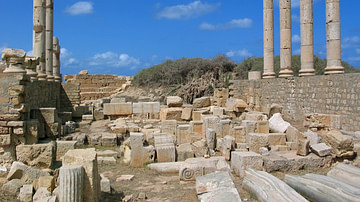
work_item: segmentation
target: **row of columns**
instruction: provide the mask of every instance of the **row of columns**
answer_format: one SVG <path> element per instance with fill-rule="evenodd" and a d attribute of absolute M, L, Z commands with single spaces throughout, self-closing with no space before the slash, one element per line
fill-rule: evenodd
<path fill-rule="evenodd" d="M 36 68 L 37 76 L 38 80 L 43 80 L 61 82 L 60 67 L 60 51 L 59 40 L 53 36 L 53 0 L 33 0 L 33 55 L 39 58 L 39 63 Z"/>
<path fill-rule="evenodd" d="M 327 66 L 325 69 L 325 74 L 335 74 L 344 73 L 344 68 L 341 64 L 341 40 L 340 17 L 340 0 L 326 0 L 326 24 L 327 46 Z M 313 38 L 313 0 L 302 0 L 300 1 L 301 53 L 301 65 L 300 76 L 307 76 L 315 74 L 314 63 L 313 59 L 314 55 Z M 292 65 L 292 47 L 291 24 L 291 0 L 279 0 L 280 16 L 280 68 L 279 77 L 289 77 L 293 76 Z M 264 69 L 263 78 L 275 78 L 274 65 L 274 31 L 273 0 L 263 0 L 264 12 Z"/>

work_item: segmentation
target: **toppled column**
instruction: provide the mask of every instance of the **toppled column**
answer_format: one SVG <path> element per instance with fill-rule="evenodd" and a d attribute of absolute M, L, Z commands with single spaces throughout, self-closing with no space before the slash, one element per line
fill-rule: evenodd
<path fill-rule="evenodd" d="M 61 82 L 62 80 L 60 73 L 60 49 L 59 41 L 57 37 L 53 37 L 53 71 L 54 81 L 57 82 Z"/>
<path fill-rule="evenodd" d="M 36 72 L 36 68 L 39 63 L 39 57 L 33 56 L 26 56 L 25 58 L 25 62 L 26 74 L 30 76 L 31 81 L 33 81 L 38 80 L 37 75 L 39 74 Z"/>
<path fill-rule="evenodd" d="M 326 18 L 327 52 L 327 66 L 325 69 L 325 74 L 340 74 L 344 73 L 344 68 L 341 63 L 341 38 L 340 15 L 340 0 L 326 0 Z"/>
<path fill-rule="evenodd" d="M 1 59 L 6 61 L 7 68 L 2 72 L 6 73 L 26 73 L 25 69 L 24 64 L 26 53 L 24 50 L 18 49 L 4 49 L 2 52 L 2 54 Z"/>
<path fill-rule="evenodd" d="M 46 38 L 46 49 L 45 53 L 46 63 L 46 70 L 47 80 L 50 81 L 54 81 L 53 70 L 53 0 L 46 0 L 46 24 L 45 28 Z"/>
<path fill-rule="evenodd" d="M 301 0 L 300 3 L 301 33 L 301 65 L 300 76 L 304 76 L 315 75 L 314 62 L 313 33 L 313 0 Z"/>
<path fill-rule="evenodd" d="M 36 69 L 38 80 L 46 80 L 46 76 L 45 71 L 46 67 L 45 58 L 45 19 L 46 21 L 45 14 L 45 1 L 47 0 L 34 0 L 33 3 L 33 55 L 39 57 L 40 59 L 39 64 L 38 64 Z"/>
<path fill-rule="evenodd" d="M 281 0 L 279 1 L 280 13 L 280 68 L 279 77 L 284 78 L 293 76 L 292 65 L 292 53 L 291 22 L 291 0 Z"/>
<path fill-rule="evenodd" d="M 63 202 L 70 202 L 83 201 L 83 193 L 84 193 L 82 188 L 84 183 L 84 168 L 80 165 L 74 165 L 70 166 L 62 166 L 60 169 L 59 175 L 60 185 L 60 189 L 59 200 Z"/>
<path fill-rule="evenodd" d="M 263 3 L 263 8 L 264 38 L 264 69 L 263 78 L 275 78 L 274 65 L 274 32 L 273 11 L 273 0 L 264 0 Z"/>

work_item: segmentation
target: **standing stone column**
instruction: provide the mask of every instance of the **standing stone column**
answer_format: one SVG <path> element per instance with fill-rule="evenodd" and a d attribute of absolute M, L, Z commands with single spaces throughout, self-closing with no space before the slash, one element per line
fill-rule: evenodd
<path fill-rule="evenodd" d="M 59 201 L 64 202 L 78 202 L 83 201 L 83 197 L 84 191 L 83 193 L 84 179 L 84 170 L 83 166 L 79 165 L 72 165 L 68 166 L 62 166 L 60 169 L 59 175 L 60 185 Z"/>
<path fill-rule="evenodd" d="M 264 38 L 264 69 L 263 78 L 275 78 L 274 65 L 274 32 L 273 11 L 273 0 L 264 0 L 263 3 L 263 8 Z"/>
<path fill-rule="evenodd" d="M 45 71 L 46 67 L 45 60 L 45 1 L 47 0 L 34 0 L 33 3 L 33 55 L 40 58 L 40 61 L 36 68 L 38 80 L 46 80 L 46 76 Z"/>
<path fill-rule="evenodd" d="M 280 68 L 279 77 L 286 78 L 284 77 L 289 77 L 293 76 L 292 65 L 292 56 L 291 25 L 291 0 L 281 0 L 279 1 L 280 13 Z"/>
<path fill-rule="evenodd" d="M 53 0 L 46 0 L 46 24 L 45 28 L 46 36 L 46 51 L 45 55 L 46 59 L 46 70 L 47 80 L 50 81 L 54 81 L 53 70 Z"/>
<path fill-rule="evenodd" d="M 342 67 L 341 60 L 341 38 L 340 15 L 340 0 L 326 0 L 326 21 L 327 43 L 327 66 L 325 69 L 325 74 L 340 74 L 344 73 L 344 67 Z"/>
<path fill-rule="evenodd" d="M 57 37 L 53 37 L 53 74 L 55 82 L 61 82 L 62 79 L 60 75 L 60 50 L 59 41 Z"/>
<path fill-rule="evenodd" d="M 313 37 L 313 0 L 301 0 L 300 3 L 300 7 L 301 29 L 301 65 L 300 76 L 304 76 L 315 75 L 314 62 L 314 58 Z"/>

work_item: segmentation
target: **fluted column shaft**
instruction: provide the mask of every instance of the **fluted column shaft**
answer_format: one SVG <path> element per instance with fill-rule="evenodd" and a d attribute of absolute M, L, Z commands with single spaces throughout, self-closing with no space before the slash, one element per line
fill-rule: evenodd
<path fill-rule="evenodd" d="M 59 173 L 60 187 L 59 201 L 64 202 L 82 202 L 83 200 L 83 194 L 87 193 L 83 193 L 84 179 L 84 168 L 81 166 L 75 165 L 71 165 L 73 166 L 62 166 Z"/>
<path fill-rule="evenodd" d="M 313 36 L 313 0 L 301 0 L 300 3 L 300 10 L 301 26 L 300 24 L 301 30 L 301 65 L 300 76 L 306 76 L 313 75 L 315 74 L 314 63 L 314 57 Z"/>
<path fill-rule="evenodd" d="M 60 48 L 59 41 L 57 37 L 53 37 L 53 72 L 54 80 L 57 82 L 61 82 L 60 69 Z"/>
<path fill-rule="evenodd" d="M 46 76 L 45 71 L 46 67 L 45 58 L 45 23 L 46 19 L 45 15 L 45 6 L 46 0 L 34 0 L 33 3 L 33 55 L 39 57 L 39 63 L 36 68 L 36 69 L 38 80 L 46 80 Z"/>
<path fill-rule="evenodd" d="M 341 38 L 340 15 L 340 0 L 326 0 L 326 22 L 327 44 L 327 66 L 325 69 L 325 74 L 335 74 L 344 73 L 344 68 L 341 63 Z"/>
<path fill-rule="evenodd" d="M 263 78 L 275 78 L 274 65 L 274 32 L 273 11 L 273 0 L 263 0 L 263 20 L 264 26 L 263 24 L 264 30 L 264 69 Z"/>
<path fill-rule="evenodd" d="M 279 77 L 289 77 L 293 76 L 292 65 L 292 56 L 291 25 L 291 0 L 281 0 L 279 1 L 280 13 L 280 68 Z"/>
<path fill-rule="evenodd" d="M 46 24 L 45 28 L 46 34 L 46 55 L 45 53 L 46 61 L 46 70 L 47 80 L 50 81 L 54 81 L 53 70 L 53 0 L 46 0 Z"/>

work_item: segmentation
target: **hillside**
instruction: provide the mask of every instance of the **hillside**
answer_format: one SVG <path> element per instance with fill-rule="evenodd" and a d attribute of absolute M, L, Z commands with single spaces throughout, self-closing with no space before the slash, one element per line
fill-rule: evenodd
<path fill-rule="evenodd" d="M 133 84 L 138 87 L 155 88 L 162 86 L 165 89 L 169 89 L 166 94 L 171 95 L 180 95 L 187 103 L 192 103 L 194 98 L 213 94 L 213 88 L 228 87 L 229 80 L 234 79 L 247 79 L 249 71 L 263 71 L 263 57 L 256 57 L 248 58 L 237 64 L 229 59 L 219 54 L 217 57 L 209 59 L 195 58 L 182 58 L 174 61 L 168 60 L 161 64 L 142 70 L 134 76 Z M 321 59 L 314 55 L 314 63 L 316 75 L 322 75 L 326 66 L 326 59 Z M 292 67 L 295 76 L 299 76 L 300 64 L 300 56 L 295 54 L 292 58 L 293 65 Z M 345 73 L 360 73 L 360 69 L 354 67 L 345 62 L 341 62 L 345 68 Z M 280 70 L 280 56 L 275 56 L 275 72 L 277 77 Z"/>

